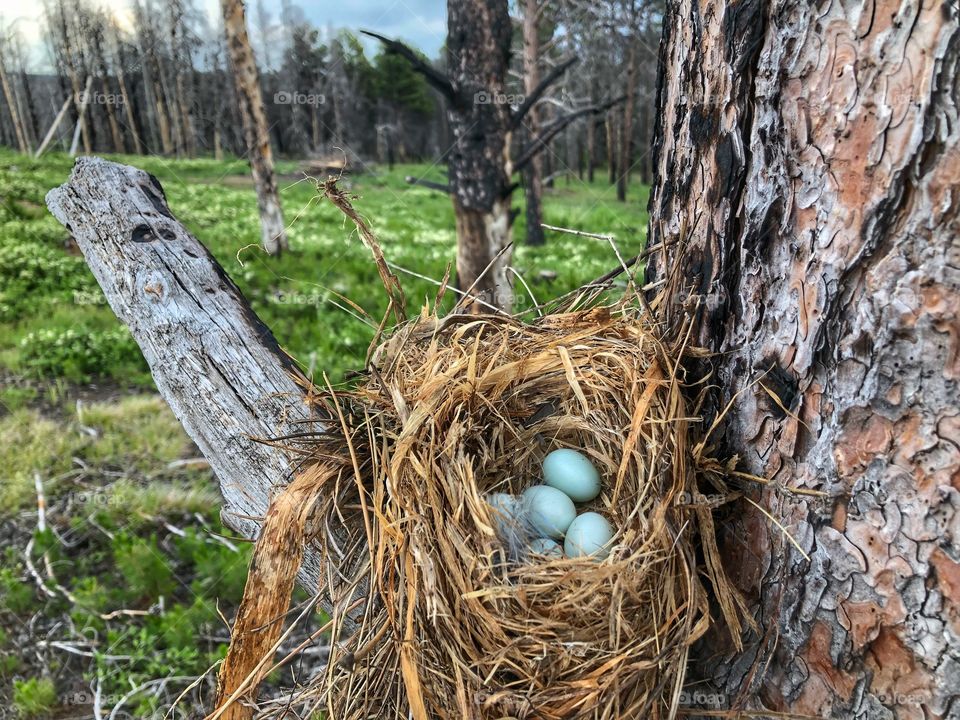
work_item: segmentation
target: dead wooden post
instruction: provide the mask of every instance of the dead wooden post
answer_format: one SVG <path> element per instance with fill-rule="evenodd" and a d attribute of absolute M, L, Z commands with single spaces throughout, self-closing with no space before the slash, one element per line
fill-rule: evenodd
<path fill-rule="evenodd" d="M 310 418 L 297 367 L 279 347 L 268 328 L 257 318 L 233 282 L 201 243 L 171 214 L 158 180 L 144 171 L 95 158 L 79 158 L 68 183 L 47 193 L 47 205 L 74 236 L 114 312 L 131 331 L 149 365 L 159 391 L 209 461 L 219 481 L 224 500 L 222 512 L 224 523 L 246 537 L 255 538 L 273 492 L 291 479 L 291 457 L 281 449 L 256 441 L 317 426 L 302 423 Z M 318 586 L 320 567 L 317 552 L 307 549 L 299 581 L 312 590 Z"/>

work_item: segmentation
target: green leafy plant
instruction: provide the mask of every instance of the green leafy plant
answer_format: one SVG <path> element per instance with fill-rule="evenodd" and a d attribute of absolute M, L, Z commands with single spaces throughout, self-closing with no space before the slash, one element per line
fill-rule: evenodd
<path fill-rule="evenodd" d="M 114 563 L 124 580 L 126 589 L 131 596 L 138 593 L 142 599 L 153 601 L 162 596 L 170 596 L 176 584 L 171 566 L 158 547 L 156 536 L 152 534 L 148 539 L 121 533 L 116 536 L 113 542 Z"/>
<path fill-rule="evenodd" d="M 36 377 L 61 376 L 77 381 L 84 381 L 99 375 L 112 375 L 121 377 L 125 374 L 135 375 L 144 371 L 146 366 L 138 347 L 127 329 L 103 330 L 68 328 L 63 330 L 44 329 L 29 333 L 20 342 L 21 368 Z"/>
<path fill-rule="evenodd" d="M 56 690 L 52 681 L 47 678 L 30 678 L 26 680 L 15 680 L 13 696 L 14 704 L 18 717 L 26 719 L 41 718 L 49 714 L 57 704 Z"/>

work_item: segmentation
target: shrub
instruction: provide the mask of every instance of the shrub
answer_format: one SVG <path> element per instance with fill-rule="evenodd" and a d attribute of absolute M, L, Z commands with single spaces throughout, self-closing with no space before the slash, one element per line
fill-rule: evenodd
<path fill-rule="evenodd" d="M 28 334 L 19 343 L 21 367 L 29 374 L 40 377 L 57 376 L 76 381 L 86 381 L 95 376 L 111 376 L 119 378 L 128 378 L 144 372 L 146 365 L 138 347 L 126 328 L 107 330 L 67 328 L 63 329 L 42 329 Z"/>
<path fill-rule="evenodd" d="M 81 258 L 70 256 L 52 248 L 35 242 L 6 242 L 0 246 L 0 322 L 17 321 L 26 315 L 35 315 L 39 305 L 54 303 L 73 303 L 77 294 L 87 297 L 98 297 L 98 291 L 94 279 Z"/>

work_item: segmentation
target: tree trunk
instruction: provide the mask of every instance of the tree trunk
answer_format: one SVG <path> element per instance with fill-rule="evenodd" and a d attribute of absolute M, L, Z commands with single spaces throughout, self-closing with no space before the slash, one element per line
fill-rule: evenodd
<path fill-rule="evenodd" d="M 183 28 L 183 6 L 181 0 L 169 0 L 168 4 L 170 27 L 170 40 L 173 66 L 173 91 L 177 117 L 173 119 L 178 128 L 178 134 L 182 137 L 183 149 L 189 157 L 196 157 L 195 129 L 190 104 L 187 99 L 187 93 L 185 80 L 187 73 L 192 77 L 192 59 L 184 41 L 181 37 Z"/>
<path fill-rule="evenodd" d="M 506 309 L 512 304 L 512 285 L 509 273 L 511 232 L 509 182 L 510 106 L 503 101 L 510 51 L 511 25 L 506 0 L 448 0 L 448 66 L 458 91 L 458 99 L 450 105 L 449 116 L 454 143 L 448 158 L 449 182 L 456 216 L 458 281 L 460 288 L 487 304 Z M 490 310 L 477 303 L 476 310 Z"/>
<path fill-rule="evenodd" d="M 144 150 L 139 129 L 136 120 L 134 108 L 132 102 L 133 99 L 127 88 L 125 77 L 122 66 L 122 61 L 118 51 L 117 58 L 117 67 L 116 74 L 128 127 L 133 139 L 134 152 L 139 155 L 144 154 Z"/>
<path fill-rule="evenodd" d="M 611 111 L 605 116 L 605 132 L 606 148 L 608 171 L 608 181 L 611 186 L 616 182 L 617 176 L 617 154 L 616 150 L 617 144 L 616 139 L 617 137 L 615 123 L 615 112 Z"/>
<path fill-rule="evenodd" d="M 91 38 L 91 45 L 97 70 L 100 76 L 100 82 L 103 94 L 103 102 L 107 117 L 114 152 L 121 154 L 125 152 L 125 148 L 116 114 L 115 97 L 109 83 L 109 73 L 103 50 L 103 39 L 102 32 L 98 29 Z"/>
<path fill-rule="evenodd" d="M 594 118 L 588 118 L 586 125 L 586 151 L 587 173 L 587 179 L 589 184 L 594 183 L 594 173 L 596 161 L 595 159 L 596 147 L 596 122 Z"/>
<path fill-rule="evenodd" d="M 735 656 L 719 634 L 701 653 L 704 673 L 732 707 L 832 718 L 955 718 L 960 707 L 960 392 L 960 220 L 956 193 L 960 183 L 960 123 L 956 87 L 960 41 L 956 4 L 771 2 L 670 0 L 665 16 L 658 93 L 659 119 L 654 146 L 655 181 L 650 202 L 651 280 L 667 280 L 666 318 L 674 328 L 685 314 L 693 318 L 693 340 L 717 353 L 710 382 L 721 388 L 713 400 L 713 413 L 731 403 L 715 436 L 746 472 L 768 479 L 768 485 L 746 483 L 746 493 L 783 528 L 742 499 L 729 507 L 724 542 L 735 580 L 749 601 L 762 633 L 745 637 L 746 652 Z"/>
<path fill-rule="evenodd" d="M 259 78 L 247 31 L 243 5 L 241 0 L 221 0 L 227 44 L 232 67 L 249 159 L 257 194 L 261 225 L 263 246 L 269 254 L 275 255 L 288 248 L 282 212 L 275 181 L 267 120 L 259 85 Z"/>
<path fill-rule="evenodd" d="M 542 245 L 546 242 L 542 224 L 542 156 L 538 154 L 532 158 L 523 171 L 523 181 L 526 204 L 526 244 L 531 245 Z M 526 95 L 532 95 L 540 83 L 539 60 L 540 51 L 539 34 L 539 0 L 524 0 L 522 29 L 523 41 L 523 59 L 524 87 Z M 524 123 L 532 142 L 536 139 L 540 132 L 539 115 L 538 107 L 534 104 L 527 113 Z"/>
<path fill-rule="evenodd" d="M 622 202 L 626 200 L 627 190 L 633 163 L 632 141 L 633 129 L 633 117 L 635 109 L 637 66 L 637 40 L 631 36 L 628 41 L 628 58 L 625 82 L 625 89 L 626 101 L 624 105 L 622 121 L 620 127 L 619 150 L 619 165 L 617 173 L 617 199 Z"/>
<path fill-rule="evenodd" d="M 26 154 L 30 153 L 30 147 L 26 137 L 24 126 L 22 120 L 18 101 L 9 80 L 4 59 L 0 53 L 0 85 L 6 100 L 19 150 L 22 153 Z"/>

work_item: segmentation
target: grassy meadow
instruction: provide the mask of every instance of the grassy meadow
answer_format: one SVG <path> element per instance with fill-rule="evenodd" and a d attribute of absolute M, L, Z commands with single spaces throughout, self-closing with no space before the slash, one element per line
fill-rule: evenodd
<path fill-rule="evenodd" d="M 249 546 L 220 526 L 217 483 L 156 391 L 135 342 L 114 317 L 69 235 L 45 210 L 44 194 L 68 178 L 73 160 L 57 153 L 35 160 L 0 149 L 0 718 L 8 707 L 14 718 L 94 717 L 97 705 L 105 718 L 119 705 L 118 717 L 150 717 L 163 710 L 223 655 L 229 635 L 223 619 L 233 615 L 243 586 Z M 286 350 L 308 371 L 341 383 L 347 370 L 359 368 L 386 304 L 375 267 L 351 226 L 290 160 L 279 163 L 281 197 L 289 226 L 290 252 L 273 259 L 261 252 L 255 197 L 245 162 L 121 157 L 159 177 L 172 211 L 214 254 Z M 369 168 L 342 181 L 357 196 L 353 204 L 375 230 L 391 263 L 428 278 L 440 279 L 454 256 L 454 217 L 448 196 L 404 182 L 407 175 L 442 181 L 442 167 L 404 164 L 393 169 Z M 643 249 L 646 221 L 647 188 L 633 185 L 628 203 L 618 203 L 602 171 L 593 185 L 562 177 L 544 198 L 547 224 L 614 235 L 626 258 Z M 545 247 L 525 246 L 522 192 L 517 192 L 514 265 L 539 303 L 564 293 L 616 267 L 617 258 L 607 242 L 550 232 Z M 436 284 L 398 271 L 411 306 L 435 298 Z M 214 690 L 210 677 L 189 690 L 172 717 L 188 717 Z M 303 679 L 301 667 L 290 667 L 273 679 L 279 685 Z M 37 514 L 41 494 L 46 512 Z"/>

